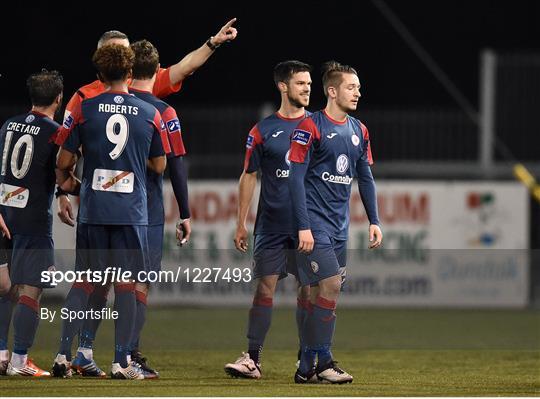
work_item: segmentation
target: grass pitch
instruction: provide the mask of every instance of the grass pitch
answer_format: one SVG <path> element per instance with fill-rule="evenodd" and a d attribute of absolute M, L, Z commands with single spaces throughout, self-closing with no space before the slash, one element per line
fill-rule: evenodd
<path fill-rule="evenodd" d="M 263 379 L 258 381 L 232 379 L 224 374 L 223 365 L 236 359 L 246 346 L 245 331 L 247 309 L 220 309 L 150 308 L 142 345 L 150 363 L 160 371 L 161 379 L 151 381 L 128 381 L 85 379 L 78 377 L 67 380 L 47 379 L 35 380 L 12 377 L 0 377 L 0 391 L 3 396 L 388 396 L 540 396 L 540 311 L 478 310 L 439 310 L 339 309 L 334 354 L 340 365 L 356 378 L 352 385 L 295 385 L 293 381 L 297 347 L 294 309 L 278 309 L 274 311 L 273 321 L 263 355 Z M 61 324 L 58 320 L 53 323 L 42 322 L 31 355 L 39 366 L 50 367 L 57 348 Z M 105 321 L 99 331 L 95 353 L 98 364 L 108 372 L 112 360 L 113 322 Z"/>

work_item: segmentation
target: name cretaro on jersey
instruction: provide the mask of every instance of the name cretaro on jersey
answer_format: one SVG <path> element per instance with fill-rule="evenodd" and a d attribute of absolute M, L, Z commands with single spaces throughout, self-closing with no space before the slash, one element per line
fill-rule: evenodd
<path fill-rule="evenodd" d="M 85 101 L 65 120 L 57 138 L 57 143 L 70 152 L 75 153 L 80 147 L 84 158 L 80 196 L 79 221 L 88 224 L 113 225 L 144 225 L 148 224 L 146 181 L 147 159 L 161 156 L 170 151 L 170 147 L 163 148 L 163 143 L 167 143 L 165 130 L 159 112 L 151 105 L 128 93 L 109 91 Z"/>
<path fill-rule="evenodd" d="M 20 234 L 38 236 L 52 236 L 52 217 L 51 206 L 55 184 L 55 168 L 57 147 L 54 143 L 54 138 L 59 126 L 55 121 L 43 114 L 36 112 L 31 112 L 8 119 L 0 130 L 2 155 L 0 197 L 1 212 L 12 234 Z"/>
<path fill-rule="evenodd" d="M 367 127 L 354 117 L 348 116 L 344 122 L 335 121 L 323 111 L 316 112 L 300 123 L 293 133 L 291 140 L 290 161 L 298 163 L 308 163 L 308 169 L 305 177 L 306 205 L 311 226 L 311 230 L 325 231 L 335 238 L 346 239 L 348 234 L 349 216 L 349 202 L 352 181 L 356 174 L 357 167 L 362 163 L 373 164 L 368 131 Z"/>
<path fill-rule="evenodd" d="M 156 97 L 152 93 L 130 88 L 130 92 L 142 100 L 154 106 L 160 112 L 164 125 L 167 134 L 163 138 L 167 141 L 164 146 L 169 146 L 171 150 L 165 155 L 169 158 L 184 156 L 186 152 L 183 141 L 180 121 L 175 110 L 165 102 Z M 163 176 L 163 174 L 158 174 L 148 169 L 147 174 L 148 221 L 149 226 L 159 225 L 164 224 Z"/>
<path fill-rule="evenodd" d="M 292 212 L 288 185 L 289 167 L 290 163 L 289 158 L 290 138 L 293 131 L 304 118 L 310 115 L 309 111 L 302 117 L 290 119 L 282 116 L 277 112 L 257 123 L 251 130 L 247 139 L 244 166 L 245 172 L 252 173 L 261 170 L 261 189 L 255 226 L 255 234 L 268 233 L 293 233 Z"/>

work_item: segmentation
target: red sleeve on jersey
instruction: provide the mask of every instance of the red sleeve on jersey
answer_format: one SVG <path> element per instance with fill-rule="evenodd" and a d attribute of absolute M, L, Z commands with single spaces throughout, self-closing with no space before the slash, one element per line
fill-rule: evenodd
<path fill-rule="evenodd" d="M 371 143 L 369 139 L 369 133 L 367 127 L 363 124 L 361 124 L 362 133 L 363 133 L 364 142 L 367 142 L 367 147 L 366 151 L 367 159 L 369 165 L 373 165 L 374 161 L 373 160 L 371 149 Z"/>
<path fill-rule="evenodd" d="M 291 143 L 289 157 L 290 161 L 303 164 L 314 140 L 320 140 L 320 133 L 317 127 L 311 118 L 306 118 L 301 122 L 293 132 L 291 138 Z"/>
<path fill-rule="evenodd" d="M 179 91 L 182 85 L 182 81 L 172 86 L 171 82 L 169 72 L 170 74 L 170 67 L 166 69 L 162 68 L 158 70 L 156 78 L 152 92 L 156 97 L 160 98 L 164 98 L 170 95 Z"/>
<path fill-rule="evenodd" d="M 263 139 L 261 134 L 256 124 L 249 132 L 246 144 L 246 150 L 244 164 L 244 171 L 248 172 L 248 167 L 251 173 L 259 168 L 259 160 L 255 160 L 255 162 L 251 162 L 252 160 L 253 153 L 257 150 L 257 146 L 259 146 L 263 143 Z M 250 163 L 254 163 L 250 166 Z"/>
<path fill-rule="evenodd" d="M 71 112 L 68 114 L 66 109 L 66 116 L 63 123 L 56 132 L 55 143 L 61 147 L 67 138 L 71 133 L 75 127 L 77 125 L 83 122 L 82 111 L 82 101 L 74 102 L 75 105 Z M 76 93 L 72 98 L 72 101 L 75 96 L 80 97 Z"/>
<path fill-rule="evenodd" d="M 182 137 L 182 132 L 180 122 L 175 110 L 171 107 L 168 107 L 162 114 L 162 118 L 165 124 L 166 129 L 169 143 L 172 150 L 172 156 L 182 156 L 186 154 L 186 152 Z"/>
<path fill-rule="evenodd" d="M 80 106 L 83 100 L 79 93 L 79 91 L 78 91 L 73 94 L 73 95 L 67 104 L 66 107 L 64 115 L 64 121 L 65 121 L 67 117 L 73 113 L 75 109 L 80 108 Z"/>
<path fill-rule="evenodd" d="M 153 123 L 156 129 L 156 132 L 159 132 L 164 152 L 167 154 L 171 153 L 171 149 L 168 138 L 167 137 L 167 132 L 165 126 L 165 125 L 159 112 L 156 110 L 154 117 Z"/>

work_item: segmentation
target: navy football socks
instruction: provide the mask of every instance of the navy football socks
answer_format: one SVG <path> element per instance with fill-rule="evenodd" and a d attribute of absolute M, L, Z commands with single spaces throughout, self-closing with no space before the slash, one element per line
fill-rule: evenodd
<path fill-rule="evenodd" d="M 39 323 L 39 319 L 38 315 L 39 309 L 39 302 L 29 296 L 21 295 L 14 311 L 14 350 L 13 352 L 19 355 L 26 355 L 29 348 L 32 346 Z"/>
<path fill-rule="evenodd" d="M 334 334 L 336 319 L 335 311 L 336 305 L 335 301 L 328 300 L 322 297 L 318 296 L 314 305 L 306 318 L 304 334 L 305 345 L 303 349 L 300 372 L 305 373 L 310 370 L 313 364 L 309 365 L 314 351 L 318 356 L 318 364 L 323 366 L 332 360 L 332 354 L 330 350 Z"/>
<path fill-rule="evenodd" d="M 249 313 L 247 339 L 248 337 L 248 352 L 251 358 L 256 364 L 260 364 L 260 357 L 265 338 L 270 327 L 271 323 L 273 304 L 273 299 L 268 297 L 255 297 Z"/>
<path fill-rule="evenodd" d="M 115 321 L 115 353 L 114 362 L 119 363 L 122 368 L 126 368 L 128 365 L 127 356 L 130 355 L 131 349 L 131 342 L 135 320 L 136 306 L 135 291 L 134 284 L 122 284 L 120 285 L 115 285 L 115 299 L 114 308 L 118 313 L 118 317 Z"/>
<path fill-rule="evenodd" d="M 64 303 L 63 307 L 69 311 L 76 311 L 74 312 L 84 311 L 87 307 L 89 297 L 95 287 L 89 282 L 79 283 L 75 282 L 73 285 Z M 59 351 L 59 354 L 65 355 L 67 360 L 71 362 L 71 350 L 73 339 L 81 327 L 83 320 L 76 318 L 70 322 L 68 319 L 64 319 L 62 325 L 62 333 Z"/>
<path fill-rule="evenodd" d="M 84 320 L 79 337 L 79 347 L 83 348 L 92 349 L 96 334 L 102 319 L 100 318 L 89 318 Z M 107 305 L 107 298 L 109 290 L 109 286 L 98 285 L 90 296 L 88 301 L 87 310 L 92 310 L 99 312 Z"/>
<path fill-rule="evenodd" d="M 136 314 L 133 334 L 131 346 L 130 350 L 138 350 L 139 346 L 140 336 L 146 320 L 147 299 L 147 295 L 146 293 L 135 290 L 136 302 Z"/>

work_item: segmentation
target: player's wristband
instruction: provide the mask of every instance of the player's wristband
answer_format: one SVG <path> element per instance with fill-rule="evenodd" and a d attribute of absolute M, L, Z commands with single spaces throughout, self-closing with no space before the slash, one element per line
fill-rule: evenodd
<path fill-rule="evenodd" d="M 60 196 L 64 195 L 68 196 L 68 193 L 60 188 L 60 186 L 57 186 L 57 188 L 55 194 L 55 198 L 59 198 Z"/>
<path fill-rule="evenodd" d="M 217 44 L 217 45 L 212 43 L 211 41 L 213 38 L 213 36 L 212 36 L 206 41 L 206 45 L 213 51 L 214 51 L 222 44 Z"/>

